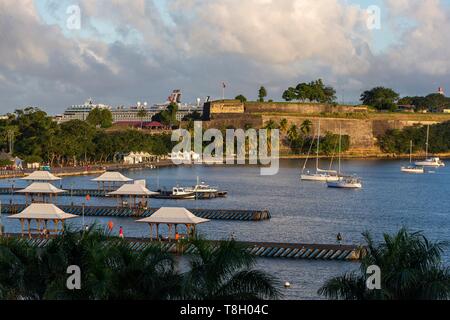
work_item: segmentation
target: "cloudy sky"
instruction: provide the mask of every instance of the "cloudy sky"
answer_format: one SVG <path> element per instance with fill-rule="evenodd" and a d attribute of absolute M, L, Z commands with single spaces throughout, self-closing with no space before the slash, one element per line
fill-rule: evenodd
<path fill-rule="evenodd" d="M 241 93 L 252 99 L 256 98 L 258 87 L 264 85 L 268 90 L 270 99 L 279 100 L 284 89 L 291 85 L 320 78 L 337 89 L 339 101 L 357 101 L 361 91 L 377 85 L 391 86 L 403 95 L 419 95 L 435 92 L 440 85 L 450 91 L 450 0 L 78 0 L 0 0 L 0 114 L 28 105 L 39 106 L 52 114 L 62 113 L 67 106 L 83 102 L 90 97 L 99 102 L 115 105 L 130 105 L 139 101 L 164 102 L 172 89 L 181 88 L 184 94 L 184 101 L 193 102 L 198 97 L 221 97 L 221 82 L 227 83 L 226 95 L 231 98 Z M 372 10 L 375 6 L 379 8 L 381 24 L 377 26 L 376 10 Z M 77 20 L 77 6 L 80 14 Z"/>

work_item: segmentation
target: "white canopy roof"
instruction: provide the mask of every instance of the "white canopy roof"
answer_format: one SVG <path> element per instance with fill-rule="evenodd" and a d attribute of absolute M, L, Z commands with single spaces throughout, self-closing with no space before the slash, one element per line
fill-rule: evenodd
<path fill-rule="evenodd" d="M 52 220 L 63 220 L 75 218 L 79 217 L 76 215 L 66 213 L 54 205 L 52 204 L 32 204 L 21 212 L 17 214 L 9 216 L 9 218 L 14 219 L 31 219 Z"/>
<path fill-rule="evenodd" d="M 211 221 L 210 220 L 201 218 L 196 216 L 185 208 L 164 207 L 157 210 L 152 216 L 137 221 L 137 222 L 148 223 L 171 224 L 191 224 L 195 225 Z"/>
<path fill-rule="evenodd" d="M 108 195 L 135 195 L 140 196 L 151 195 L 155 195 L 159 193 L 155 192 L 154 192 L 147 189 L 143 184 L 139 183 L 135 183 L 133 184 L 126 184 L 122 186 L 117 190 L 113 192 L 108 193 Z"/>
<path fill-rule="evenodd" d="M 49 183 L 35 182 L 30 185 L 24 189 L 17 191 L 17 193 L 26 193 L 45 194 L 57 194 L 67 192 L 67 191 L 58 188 Z"/>
<path fill-rule="evenodd" d="M 57 177 L 49 172 L 47 171 L 35 171 L 29 175 L 25 177 L 21 178 L 22 180 L 35 181 L 54 181 L 61 180 L 61 178 Z"/>
<path fill-rule="evenodd" d="M 106 172 L 100 176 L 96 178 L 91 180 L 91 181 L 102 182 L 128 182 L 133 180 L 131 179 L 126 177 L 119 172 Z"/>

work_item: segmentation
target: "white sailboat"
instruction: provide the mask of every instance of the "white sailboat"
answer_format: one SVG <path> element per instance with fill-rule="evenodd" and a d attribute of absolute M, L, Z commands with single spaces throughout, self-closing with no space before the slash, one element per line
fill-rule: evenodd
<path fill-rule="evenodd" d="M 406 167 L 404 166 L 401 167 L 401 172 L 415 174 L 422 174 L 425 172 L 423 167 L 414 165 L 413 167 L 412 162 L 412 155 L 413 143 L 411 139 L 410 144 L 410 165 Z"/>
<path fill-rule="evenodd" d="M 339 143 L 339 161 L 338 180 L 336 181 L 327 181 L 327 186 L 330 188 L 335 188 L 354 189 L 358 189 L 362 188 L 362 180 L 358 177 L 355 175 L 349 176 L 341 175 L 341 159 L 342 137 L 341 128 L 340 126 Z"/>
<path fill-rule="evenodd" d="M 329 181 L 337 181 L 339 178 L 336 170 L 331 170 L 331 163 L 329 170 L 324 170 L 319 168 L 319 162 L 320 140 L 320 121 L 319 119 L 318 128 L 317 140 L 316 163 L 316 169 L 315 173 L 311 173 L 308 169 L 305 173 L 307 163 L 309 159 L 310 150 L 304 164 L 301 176 L 301 180 L 306 181 L 324 182 Z M 311 146 L 312 148 L 312 143 Z"/>
<path fill-rule="evenodd" d="M 429 148 L 429 141 L 430 127 L 428 124 L 427 129 L 426 149 L 426 159 L 423 161 L 419 161 L 415 163 L 416 166 L 431 167 L 444 167 L 445 165 L 446 164 L 437 157 L 433 157 L 429 158 L 428 156 Z"/>

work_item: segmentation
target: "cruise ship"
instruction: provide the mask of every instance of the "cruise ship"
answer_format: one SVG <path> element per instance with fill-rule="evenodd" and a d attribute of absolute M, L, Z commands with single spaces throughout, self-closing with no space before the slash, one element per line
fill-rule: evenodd
<path fill-rule="evenodd" d="M 107 109 L 111 111 L 113 118 L 113 123 L 129 122 L 138 121 L 148 122 L 152 121 L 152 117 L 163 110 L 164 110 L 172 103 L 176 103 L 179 109 L 176 116 L 177 120 L 180 121 L 187 115 L 195 111 L 199 112 L 201 115 L 203 112 L 203 108 L 200 104 L 200 98 L 197 102 L 197 105 L 193 105 L 181 102 L 181 90 L 174 90 L 165 103 L 157 104 L 150 106 L 145 102 L 143 103 L 138 102 L 136 105 L 127 107 L 123 106 L 113 107 L 108 105 L 95 103 L 90 97 L 84 104 L 78 105 L 73 105 L 65 110 L 64 114 L 54 118 L 60 123 L 75 120 L 86 120 L 91 111 L 96 108 Z M 145 117 L 139 117 L 139 111 L 143 109 L 147 111 Z"/>

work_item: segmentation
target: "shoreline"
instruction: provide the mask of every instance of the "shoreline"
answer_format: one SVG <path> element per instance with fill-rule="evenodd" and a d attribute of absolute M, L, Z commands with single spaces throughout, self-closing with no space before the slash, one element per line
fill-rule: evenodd
<path fill-rule="evenodd" d="M 341 159 L 371 160 L 409 160 L 410 156 L 409 154 L 397 154 L 375 153 L 371 154 L 353 153 L 347 154 L 341 154 Z M 311 159 L 316 158 L 316 156 L 296 155 L 283 154 L 278 157 L 282 160 L 297 159 L 305 159 L 309 158 Z M 438 157 L 445 160 L 450 160 L 450 153 L 443 153 L 441 154 L 435 154 L 434 156 Z M 427 156 L 423 153 L 424 154 L 414 154 L 412 157 L 413 161 L 423 159 Z M 322 159 L 331 159 L 333 156 L 324 155 L 320 155 L 319 158 Z M 338 158 L 335 155 L 334 158 Z"/>

